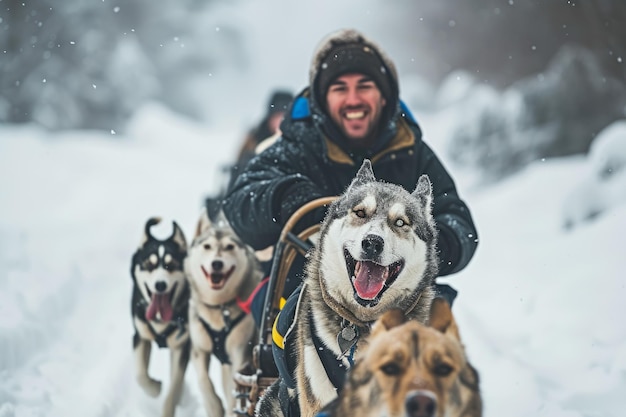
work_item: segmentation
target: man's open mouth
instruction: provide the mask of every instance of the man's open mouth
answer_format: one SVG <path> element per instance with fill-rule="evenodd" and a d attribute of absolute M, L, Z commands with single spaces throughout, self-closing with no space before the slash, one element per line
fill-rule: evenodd
<path fill-rule="evenodd" d="M 226 283 L 228 279 L 232 274 L 235 268 L 234 264 L 227 272 L 211 270 L 211 273 L 201 265 L 201 268 L 212 289 L 218 290 L 222 288 Z"/>
<path fill-rule="evenodd" d="M 373 307 L 379 302 L 386 289 L 390 287 L 397 278 L 404 266 L 404 260 L 397 261 L 387 266 L 380 265 L 370 260 L 357 260 L 352 257 L 347 249 L 344 249 L 344 256 L 350 279 L 353 288 L 356 301 L 363 306 Z"/>
<path fill-rule="evenodd" d="M 360 119 L 364 117 L 365 116 L 365 112 L 363 111 L 351 111 L 345 113 L 345 118 L 349 120 Z"/>

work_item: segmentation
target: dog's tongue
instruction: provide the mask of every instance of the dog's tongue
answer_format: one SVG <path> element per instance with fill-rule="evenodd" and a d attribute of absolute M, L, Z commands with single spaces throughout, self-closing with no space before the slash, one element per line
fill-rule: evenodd
<path fill-rule="evenodd" d="M 153 294 L 150 304 L 146 311 L 146 318 L 149 320 L 155 320 L 156 314 L 159 311 L 161 321 L 169 321 L 172 319 L 173 313 L 171 305 L 169 299 L 170 293 L 162 293 L 160 294 Z"/>
<path fill-rule="evenodd" d="M 383 287 L 388 276 L 388 268 L 369 261 L 360 261 L 356 263 L 355 272 L 354 287 L 360 299 L 370 300 L 374 299 L 379 294 Z"/>

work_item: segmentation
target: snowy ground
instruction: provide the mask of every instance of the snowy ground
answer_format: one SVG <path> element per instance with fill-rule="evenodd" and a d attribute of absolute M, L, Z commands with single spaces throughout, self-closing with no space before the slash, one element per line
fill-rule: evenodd
<path fill-rule="evenodd" d="M 138 114 L 126 136 L 89 132 L 49 134 L 32 127 L 0 126 L 0 386 L 0 417 L 157 416 L 161 400 L 148 399 L 134 382 L 131 351 L 130 290 L 129 262 L 147 218 L 154 215 L 177 220 L 189 238 L 204 195 L 220 183 L 219 168 L 233 157 L 241 132 L 210 130 L 175 117 L 155 105 Z M 476 220 L 481 242 L 475 258 L 465 271 L 447 280 L 461 292 L 454 307 L 471 358 L 481 375 L 486 417 L 547 416 L 551 417 L 622 416 L 626 407 L 626 327 L 622 324 L 626 313 L 624 238 L 626 231 L 626 204 L 616 203 L 596 219 L 565 231 L 562 206 L 590 169 L 584 157 L 537 162 L 519 174 L 487 188 L 472 187 L 468 176 L 452 170 Z M 197 393 L 194 371 L 190 366 L 179 417 L 204 416 Z M 156 351 L 151 366 L 153 374 L 167 382 L 168 359 L 164 352 Z M 433 138 L 445 130 L 442 117 L 424 117 L 423 128 Z"/>

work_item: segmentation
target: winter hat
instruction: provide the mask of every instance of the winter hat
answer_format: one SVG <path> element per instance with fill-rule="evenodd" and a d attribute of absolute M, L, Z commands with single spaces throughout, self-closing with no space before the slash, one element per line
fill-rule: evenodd
<path fill-rule="evenodd" d="M 285 90 L 276 90 L 272 95 L 267 105 L 267 115 L 270 116 L 277 113 L 282 112 L 286 112 L 294 96 L 289 92 Z"/>
<path fill-rule="evenodd" d="M 395 101 L 398 95 L 397 76 L 395 66 L 374 43 L 355 30 L 347 29 L 333 33 L 323 41 L 314 56 L 311 68 L 310 78 L 313 94 L 321 105 L 331 83 L 338 77 L 347 73 L 361 73 L 371 77 L 387 101 Z"/>

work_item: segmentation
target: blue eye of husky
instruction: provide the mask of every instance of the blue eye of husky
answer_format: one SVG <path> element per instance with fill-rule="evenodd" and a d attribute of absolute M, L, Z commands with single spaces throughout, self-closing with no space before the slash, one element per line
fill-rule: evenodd
<path fill-rule="evenodd" d="M 366 217 L 366 213 L 364 209 L 357 209 L 353 211 L 356 216 L 360 218 L 364 218 Z"/>
<path fill-rule="evenodd" d="M 402 219 L 397 219 L 394 224 L 398 227 L 402 227 L 406 225 L 407 223 Z"/>

